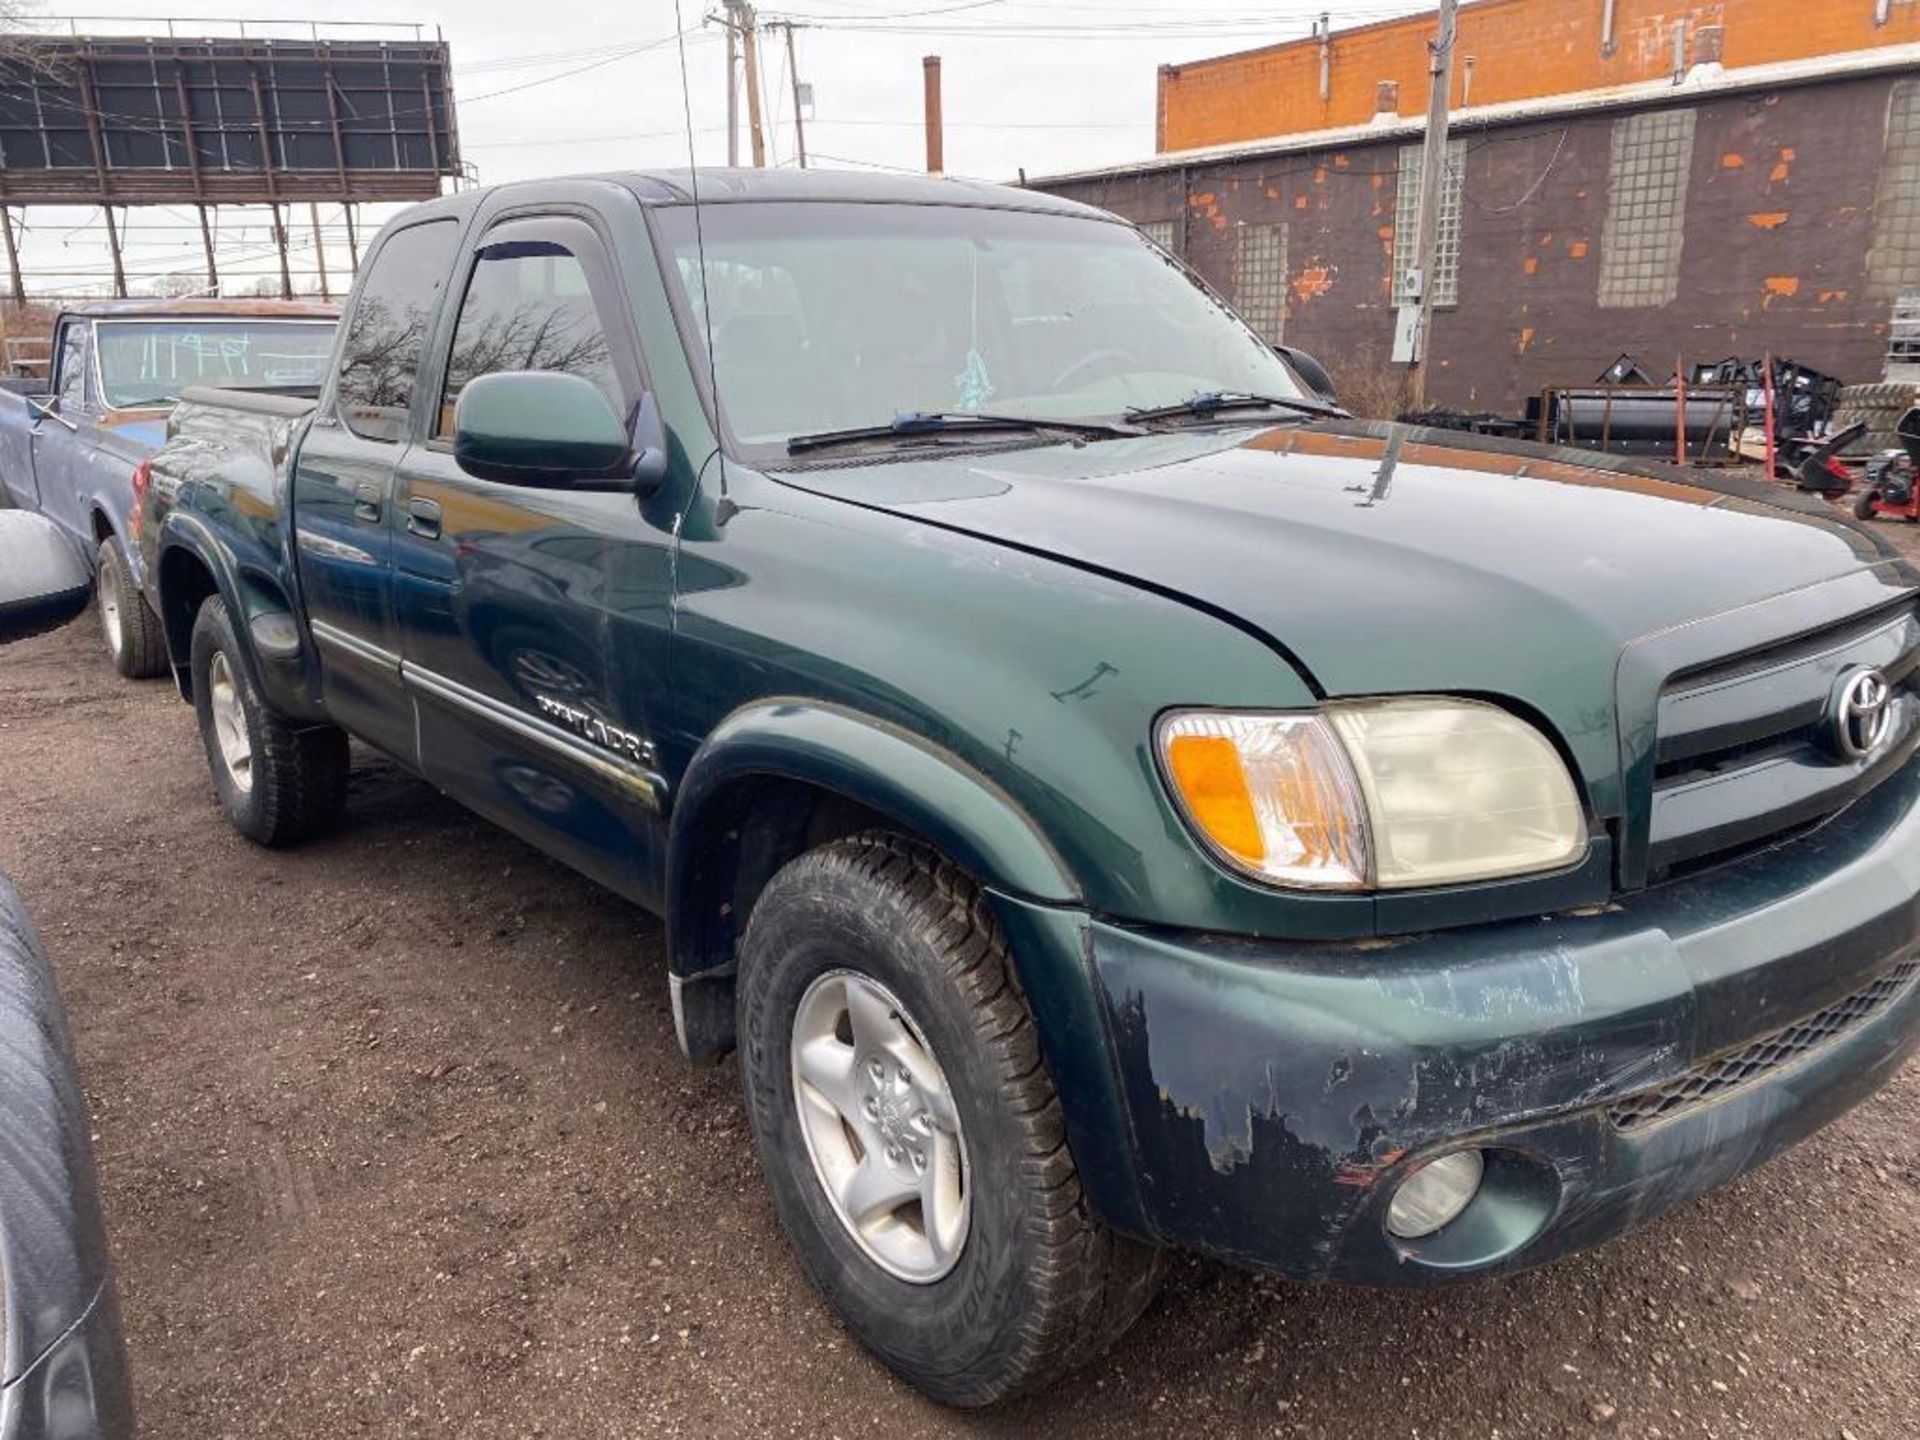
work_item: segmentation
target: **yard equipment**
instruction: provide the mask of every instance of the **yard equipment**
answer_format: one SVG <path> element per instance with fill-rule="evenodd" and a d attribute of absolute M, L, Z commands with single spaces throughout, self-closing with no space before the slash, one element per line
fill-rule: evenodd
<path fill-rule="evenodd" d="M 1854 514 L 1861 519 L 1901 519 L 1911 522 L 1920 520 L 1920 486 L 1916 486 L 1916 470 L 1920 465 L 1920 407 L 1908 409 L 1896 425 L 1895 434 L 1902 448 L 1882 451 L 1871 458 L 1865 467 L 1864 488 L 1854 507 Z"/>
<path fill-rule="evenodd" d="M 1854 468 L 1841 458 L 1842 453 L 1866 432 L 1865 422 L 1856 422 L 1809 446 L 1782 465 L 1800 489 L 1818 493 L 1830 499 L 1837 499 L 1853 489 L 1859 478 Z"/>

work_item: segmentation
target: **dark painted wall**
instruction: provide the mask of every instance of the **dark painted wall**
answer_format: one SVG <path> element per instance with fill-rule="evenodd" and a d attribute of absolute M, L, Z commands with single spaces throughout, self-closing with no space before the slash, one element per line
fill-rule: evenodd
<path fill-rule="evenodd" d="M 1633 352 L 1662 380 L 1682 355 L 1690 362 L 1772 351 L 1856 383 L 1880 379 L 1892 295 L 1868 282 L 1868 260 L 1893 76 L 1880 75 L 1713 97 L 1674 96 L 1697 113 L 1678 297 L 1662 307 L 1602 309 L 1597 298 L 1613 127 L 1622 110 L 1455 133 L 1466 145 L 1459 305 L 1437 315 L 1431 401 L 1463 408 L 1518 412 L 1527 396 L 1553 383 L 1589 383 L 1622 352 Z M 1394 321 L 1390 295 L 1399 138 L 1332 152 L 1275 154 L 1044 187 L 1144 222 L 1181 216 L 1175 231 L 1187 260 L 1224 294 L 1235 294 L 1235 224 L 1283 221 L 1289 223 L 1284 338 L 1323 357 L 1359 405 L 1383 409 L 1400 368 L 1387 365 Z M 1900 278 L 1920 289 L 1920 273 Z"/>

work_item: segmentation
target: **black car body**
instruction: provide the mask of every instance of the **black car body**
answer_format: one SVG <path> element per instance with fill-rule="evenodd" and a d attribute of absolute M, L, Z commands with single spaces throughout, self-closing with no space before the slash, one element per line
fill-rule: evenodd
<path fill-rule="evenodd" d="M 44 950 L 11 883 L 0 874 L 0 1272 L 4 1272 L 4 1374 L 0 1378 L 0 1440 L 120 1440 L 133 1434 L 130 1382 L 94 1173 L 88 1111 L 79 1083 L 62 1006 Z"/>

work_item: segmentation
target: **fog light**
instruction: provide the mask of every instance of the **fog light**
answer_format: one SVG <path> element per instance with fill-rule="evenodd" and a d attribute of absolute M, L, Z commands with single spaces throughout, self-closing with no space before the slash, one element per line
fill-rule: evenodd
<path fill-rule="evenodd" d="M 1403 1181 L 1391 1200 L 1386 1221 L 1389 1232 L 1400 1239 L 1417 1239 L 1435 1233 L 1460 1215 L 1478 1192 L 1485 1170 L 1482 1152 L 1476 1149 L 1450 1153 L 1419 1168 Z"/>

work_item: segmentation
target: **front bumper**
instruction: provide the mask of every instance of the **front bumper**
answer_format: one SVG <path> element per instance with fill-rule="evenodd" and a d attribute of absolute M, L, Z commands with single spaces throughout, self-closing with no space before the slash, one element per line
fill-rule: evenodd
<path fill-rule="evenodd" d="M 1068 1113 L 1069 1134 L 1095 1207 L 1123 1230 L 1294 1277 L 1415 1285 L 1524 1267 L 1602 1241 L 1753 1168 L 1858 1103 L 1892 1076 L 1920 1042 L 1920 979 L 1887 980 L 1920 951 L 1920 764 L 1912 765 L 1813 834 L 1706 874 L 1624 898 L 1600 913 L 1557 915 L 1378 943 L 1293 945 L 1146 931 L 1077 918 L 1077 956 L 1061 945 L 1059 914 L 1012 913 L 1010 928 Z M 1417 1243 L 1392 1239 L 1383 1221 L 1394 1186 L 1424 1160 L 1468 1144 L 1491 1151 L 1486 1186 L 1459 1220 Z M 1847 1020 L 1801 1033 L 1800 1047 L 1769 1046 L 1704 1098 L 1684 1098 L 1652 1118 L 1619 1102 L 1682 1081 L 1705 1064 L 1818 1014 Z M 1069 987 L 1035 973 L 1020 947 L 1048 940 L 1090 986 L 1107 1063 L 1089 1063 L 1094 1019 L 1062 999 Z"/>

